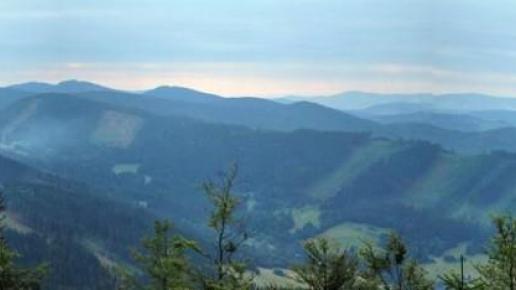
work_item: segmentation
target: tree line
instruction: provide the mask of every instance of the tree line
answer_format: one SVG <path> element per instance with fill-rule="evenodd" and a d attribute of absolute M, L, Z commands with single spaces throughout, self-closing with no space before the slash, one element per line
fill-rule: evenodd
<path fill-rule="evenodd" d="M 134 251 L 133 256 L 136 267 L 117 266 L 111 269 L 114 290 L 256 290 L 294 290 L 299 289 L 322 290 L 431 290 L 441 285 L 447 290 L 516 290 L 516 219 L 509 215 L 496 217 L 492 220 L 496 230 L 486 250 L 488 258 L 486 263 L 475 265 L 475 277 L 467 277 L 459 271 L 452 271 L 431 280 L 424 268 L 410 255 L 407 245 L 397 233 L 391 233 L 384 244 L 365 243 L 361 249 L 343 249 L 325 238 L 315 238 L 304 242 L 305 261 L 290 268 L 292 274 L 287 277 L 300 286 L 290 287 L 283 285 L 256 285 L 255 280 L 256 273 L 241 250 L 249 238 L 243 220 L 238 213 L 240 201 L 234 191 L 238 168 L 233 165 L 218 181 L 205 181 L 202 187 L 212 206 L 207 225 L 212 231 L 213 245 L 203 247 L 199 242 L 173 233 L 173 225 L 168 221 L 156 221 L 152 235 L 143 239 L 141 250 Z M 31 269 L 15 266 L 16 253 L 10 249 L 3 236 L 5 207 L 0 193 L 0 211 L 2 215 L 0 233 L 0 290 L 39 290 L 49 268 L 45 263 Z"/>

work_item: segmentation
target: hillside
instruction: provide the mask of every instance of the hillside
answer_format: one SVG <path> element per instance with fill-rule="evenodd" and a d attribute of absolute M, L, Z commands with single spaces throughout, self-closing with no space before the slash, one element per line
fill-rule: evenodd
<path fill-rule="evenodd" d="M 456 131 L 472 132 L 479 131 L 484 131 L 503 128 L 512 126 L 512 124 L 507 122 L 496 120 L 490 120 L 467 114 L 462 114 L 440 113 L 428 111 L 413 112 L 415 113 L 399 114 L 377 115 L 369 115 L 369 118 L 375 121 L 385 124 L 394 124 L 411 123 L 431 125 L 439 128 Z"/>
<path fill-rule="evenodd" d="M 160 97 L 119 92 L 96 92 L 79 94 L 48 93 L 26 97 L 5 109 L 0 116 L 0 149 L 4 155 L 59 178 L 59 184 L 82 184 L 64 189 L 37 188 L 43 198 L 24 203 L 11 195 L 13 210 L 26 209 L 23 214 L 50 224 L 58 224 L 62 216 L 72 215 L 68 208 L 74 209 L 74 214 L 103 204 L 107 210 L 92 219 L 86 213 L 78 223 L 96 224 L 103 220 L 114 221 L 97 228 L 82 228 L 83 238 L 64 239 L 74 249 L 86 242 L 85 256 L 95 252 L 97 261 L 106 263 L 106 256 L 97 254 L 108 248 L 116 254 L 108 259 L 129 263 L 127 251 L 147 229 L 151 217 L 172 219 L 179 230 L 203 242 L 209 238 L 205 227 L 207 200 L 200 190 L 201 181 L 214 176 L 234 161 L 241 167 L 237 187 L 252 238 L 244 250 L 259 267 L 282 267 L 295 261 L 301 254 L 300 241 L 316 236 L 329 236 L 347 245 L 360 245 L 360 236 L 379 241 L 394 228 L 405 236 L 417 258 L 435 268 L 437 259 L 459 247 L 471 254 L 480 253 L 480 245 L 485 241 L 490 213 L 516 209 L 513 190 L 516 186 L 516 155 L 508 153 L 471 154 L 487 148 L 511 148 L 514 144 L 512 128 L 472 132 L 452 131 L 422 124 L 404 123 L 373 126 L 373 133 L 345 131 L 331 126 L 351 126 L 352 122 L 341 125 L 347 114 L 310 103 L 283 104 L 253 99 L 215 99 L 211 102 L 194 103 L 173 101 Z M 127 224 L 122 243 L 111 245 L 107 229 L 143 213 L 147 218 Z M 406 141 L 405 138 L 426 139 L 430 138 L 442 144 L 453 144 L 469 155 L 453 152 L 423 141 Z M 21 231 L 38 226 L 25 222 L 14 223 Z M 35 207 L 44 209 L 45 217 L 33 216 Z M 65 223 L 55 231 L 74 231 Z M 102 245 L 91 241 L 90 237 L 109 241 Z M 324 132 L 301 128 L 305 127 L 327 128 Z M 386 132 L 398 139 L 378 137 Z M 85 203 L 84 209 L 77 209 L 76 202 Z M 229 118 L 221 112 L 238 112 Z M 79 281 L 79 280 L 58 282 L 70 285 Z M 18 233 L 12 239 L 27 239 Z M 264 119 L 269 109 L 271 120 Z M 319 115 L 327 115 L 318 123 Z M 113 212 L 107 208 L 121 208 Z M 198 113 L 212 112 L 211 116 Z"/>
<path fill-rule="evenodd" d="M 8 201 L 7 224 L 7 240 L 22 256 L 21 262 L 30 265 L 44 261 L 48 263 L 52 270 L 45 284 L 53 289 L 88 289 L 109 287 L 111 279 L 106 270 L 106 262 L 110 261 L 123 262 L 128 261 L 130 246 L 136 244 L 152 222 L 151 216 L 135 205 L 115 200 L 97 191 L 91 190 L 88 186 L 37 170 L 10 159 L 0 156 L 0 180 L 5 190 L 5 197 Z"/>
<path fill-rule="evenodd" d="M 88 93 L 78 95 L 82 98 L 110 103 L 119 106 L 130 107 L 165 116 L 175 115 L 193 118 L 208 122 L 235 125 L 241 125 L 257 129 L 288 131 L 299 129 L 333 130 L 340 131 L 365 131 L 377 126 L 374 122 L 369 121 L 335 110 L 311 103 L 305 102 L 293 104 L 281 104 L 268 100 L 256 98 L 224 98 L 189 90 L 187 95 L 181 94 L 185 90 L 169 89 L 162 91 L 160 88 L 160 93 L 157 98 L 152 91 L 143 95 L 124 93 Z"/>
<path fill-rule="evenodd" d="M 92 100 L 110 103 L 117 106 L 137 109 L 164 116 L 184 116 L 216 124 L 242 125 L 251 128 L 266 130 L 289 131 L 304 129 L 366 133 L 372 133 L 374 136 L 409 140 L 422 140 L 438 144 L 449 150 L 454 150 L 461 153 L 476 154 L 499 150 L 516 152 L 516 131 L 511 127 L 506 127 L 500 124 L 505 124 L 504 120 L 491 120 L 485 119 L 477 120 L 481 117 L 467 117 L 452 115 L 437 115 L 441 118 L 423 122 L 424 114 L 418 114 L 417 118 L 384 124 L 365 119 L 366 116 L 356 117 L 350 114 L 308 102 L 301 102 L 289 104 L 282 104 L 266 100 L 254 98 L 214 98 L 209 102 L 200 103 L 187 101 L 191 98 L 183 98 L 184 101 L 172 101 L 180 97 L 158 98 L 146 95 L 104 92 L 98 93 L 81 94 L 80 97 Z"/>
<path fill-rule="evenodd" d="M 239 191 L 246 205 L 246 213 L 252 216 L 250 226 L 257 231 L 250 246 L 262 265 L 282 265 L 301 250 L 291 245 L 298 241 L 334 229 L 346 230 L 346 225 L 364 224 L 387 230 L 394 228 L 402 232 L 419 251 L 418 256 L 423 259 L 439 254 L 468 240 L 474 251 L 485 235 L 483 226 L 474 225 L 486 223 L 490 212 L 515 208 L 512 190 L 515 186 L 516 156 L 500 153 L 468 157 L 445 151 L 437 146 L 422 142 L 392 141 L 370 137 L 364 134 L 299 130 L 292 132 L 275 132 L 206 123 L 182 117 L 162 117 L 140 111 L 65 95 L 50 94 L 20 102 L 5 114 L 9 119 L 39 103 L 23 120 L 1 127 L 7 141 L 18 144 L 17 149 L 8 152 L 17 158 L 72 179 L 109 189 L 115 196 L 128 202 L 144 203 L 152 214 L 173 219 L 179 228 L 201 236 L 207 231 L 199 222 L 205 218 L 206 201 L 199 191 L 199 183 L 236 160 L 240 166 Z M 42 124 L 48 124 L 51 136 L 42 147 L 25 139 L 26 134 L 41 129 Z M 69 124 L 55 129 L 54 124 Z M 417 230 L 423 225 L 426 231 Z"/>
<path fill-rule="evenodd" d="M 476 154 L 499 150 L 516 152 L 515 133 L 509 120 L 495 119 L 489 115 L 490 110 L 462 114 L 452 113 L 423 112 L 405 115 L 401 114 L 388 116 L 371 115 L 355 112 L 359 117 L 340 111 L 312 103 L 304 102 L 289 104 L 282 104 L 268 100 L 253 98 L 227 98 L 183 88 L 161 87 L 142 94 L 138 94 L 109 90 L 79 93 L 73 95 L 86 99 L 132 110 L 143 111 L 153 115 L 187 117 L 217 124 L 239 125 L 255 129 L 266 130 L 289 131 L 301 129 L 310 129 L 324 131 L 334 131 L 371 133 L 375 136 L 409 140 L 422 140 L 438 144 L 449 150 L 454 150 L 461 153 Z M 508 110 L 506 114 L 501 115 L 512 118 Z"/>
<path fill-rule="evenodd" d="M 0 88 L 0 110 L 5 108 L 14 103 L 22 99 L 31 95 L 31 93 L 28 93 L 23 91 L 19 91 L 14 89 L 4 88 Z"/>

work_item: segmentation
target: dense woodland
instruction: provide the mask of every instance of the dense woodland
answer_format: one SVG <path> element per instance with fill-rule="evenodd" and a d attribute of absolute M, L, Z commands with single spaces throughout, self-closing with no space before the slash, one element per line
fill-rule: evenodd
<path fill-rule="evenodd" d="M 0 0 L 0 195 L 0 290 L 516 290 L 516 29 L 516 0 L 471 1 L 421 0 L 144 0 Z"/>
<path fill-rule="evenodd" d="M 239 214 L 240 200 L 233 191 L 238 171 L 237 166 L 232 166 L 220 180 L 208 180 L 202 184 L 202 188 L 211 205 L 211 210 L 207 224 L 213 233 L 209 246 L 181 234 L 174 233 L 172 224 L 168 221 L 155 221 L 153 233 L 143 238 L 140 247 L 132 249 L 133 267 L 128 264 L 113 264 L 95 277 L 99 282 L 96 289 L 128 289 L 176 290 L 193 289 L 226 290 L 255 289 L 294 289 L 337 290 L 348 289 L 421 290 L 441 288 L 462 290 L 467 289 L 516 289 L 516 219 L 511 216 L 498 216 L 493 218 L 495 232 L 486 248 L 489 259 L 486 263 L 475 264 L 476 274 L 467 276 L 459 269 L 442 275 L 436 280 L 430 279 L 425 270 L 411 254 L 402 237 L 396 233 L 390 233 L 384 244 L 365 243 L 359 248 L 341 248 L 328 238 L 317 238 L 306 240 L 303 244 L 305 256 L 302 262 L 291 265 L 289 274 L 281 272 L 297 286 L 274 285 L 256 285 L 253 280 L 260 270 L 253 268 L 253 261 L 241 251 L 249 237 L 245 222 Z M 9 246 L 10 241 L 5 238 L 5 230 L 2 225 L 0 240 L 0 290 L 32 290 L 41 289 L 53 264 L 42 260 L 40 264 L 30 267 L 18 266 L 20 255 Z M 5 220 L 5 205 L 2 194 L 0 201 L 0 209 L 3 224 Z M 81 263 L 94 262 L 87 259 Z M 49 244 L 62 243 L 57 240 Z"/>
<path fill-rule="evenodd" d="M 228 279 L 252 287 L 265 286 L 264 277 L 268 275 L 286 282 L 283 286 L 308 287 L 312 271 L 319 271 L 309 261 L 319 252 L 330 257 L 345 255 L 345 262 L 335 274 L 347 277 L 346 288 L 353 281 L 388 284 L 397 282 L 391 275 L 392 261 L 380 261 L 396 243 L 405 247 L 403 267 L 409 260 L 411 275 L 433 280 L 433 288 L 443 285 L 447 267 L 459 270 L 460 254 L 466 256 L 466 265 L 478 264 L 474 257 L 485 257 L 486 247 L 498 231 L 489 221 L 495 213 L 515 212 L 516 159 L 513 129 L 482 119 L 478 128 L 462 131 L 418 123 L 385 123 L 307 102 L 287 104 L 255 98 L 228 99 L 183 88 L 163 87 L 141 93 L 126 93 L 79 82 L 50 86 L 47 91 L 31 90 L 29 85 L 1 89 L 0 118 L 0 183 L 4 185 L 7 214 L 3 233 L 18 269 L 46 269 L 41 288 L 52 290 L 85 290 L 151 286 L 157 278 L 184 283 L 184 288 L 228 288 Z M 159 247 L 164 240 L 171 244 L 174 260 L 164 269 L 154 269 L 153 262 L 161 259 L 153 247 Z M 240 166 L 237 182 L 227 185 L 217 171 L 235 160 Z M 457 128 L 472 118 L 453 115 Z M 216 196 L 225 190 L 230 194 L 226 201 Z M 474 277 L 481 280 L 481 268 L 473 270 Z M 223 227 L 220 218 L 230 216 Z M 176 274 L 169 279 L 166 269 Z M 451 281 L 457 277 L 450 274 L 445 278 Z M 215 182 L 203 182 L 219 175 Z"/>

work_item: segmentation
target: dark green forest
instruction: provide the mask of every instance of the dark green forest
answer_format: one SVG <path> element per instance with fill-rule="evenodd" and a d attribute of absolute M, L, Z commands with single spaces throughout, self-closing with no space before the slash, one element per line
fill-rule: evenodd
<path fill-rule="evenodd" d="M 234 164 L 218 181 L 208 180 L 202 184 L 202 189 L 211 206 L 207 224 L 212 232 L 212 239 L 207 244 L 197 241 L 175 231 L 170 221 L 155 221 L 153 233 L 143 238 L 140 246 L 131 250 L 131 256 L 134 262 L 133 267 L 123 263 L 95 268 L 95 261 L 74 253 L 84 267 L 58 271 L 63 274 L 73 276 L 67 271 L 80 271 L 96 280 L 95 289 L 153 289 L 157 290 L 188 289 L 232 290 L 243 289 L 312 289 L 316 290 L 367 289 L 419 290 L 440 288 L 451 289 L 516 289 L 516 220 L 511 216 L 497 216 L 492 219 L 495 232 L 486 246 L 487 262 L 475 264 L 475 274 L 466 276 L 463 271 L 463 256 L 461 256 L 461 268 L 443 274 L 436 279 L 429 278 L 426 271 L 410 252 L 402 237 L 392 231 L 381 245 L 365 241 L 360 248 L 342 248 L 326 238 L 313 238 L 303 242 L 304 257 L 301 262 L 290 266 L 290 273 L 285 277 L 298 286 L 279 285 L 272 282 L 266 285 L 258 285 L 253 281 L 260 271 L 253 267 L 253 260 L 241 250 L 249 236 L 244 221 L 240 213 L 241 201 L 234 192 L 238 169 Z M 48 281 L 48 274 L 55 264 L 46 260 L 69 259 L 61 254 L 66 244 L 50 246 L 49 255 L 32 255 L 43 261 L 38 265 L 21 267 L 17 264 L 24 259 L 8 246 L 17 239 L 9 240 L 5 234 L 5 206 L 3 195 L 0 195 L 0 212 L 2 216 L 2 225 L 0 235 L 0 289 L 37 290 L 47 283 L 54 286 L 56 281 Z M 59 233 L 66 232 L 73 237 L 88 229 L 79 229 L 75 233 L 71 230 L 59 229 Z M 49 247 L 48 240 L 43 247 Z"/>
<path fill-rule="evenodd" d="M 17 272 L 26 272 L 28 279 L 49 290 L 138 288 L 159 287 L 159 281 L 174 284 L 172 289 L 237 289 L 249 287 L 312 287 L 316 289 L 352 289 L 372 289 L 390 284 L 389 289 L 420 289 L 411 287 L 441 287 L 456 280 L 464 256 L 465 285 L 494 285 L 486 266 L 497 263 L 493 240 L 503 234 L 497 222 L 500 218 L 507 227 L 516 208 L 516 153 L 510 127 L 459 131 L 410 121 L 393 124 L 307 102 L 288 104 L 256 98 L 224 98 L 183 88 L 164 87 L 142 93 L 129 93 L 73 82 L 64 87 L 50 87 L 45 91 L 24 91 L 24 85 L 0 90 L 4 97 L 0 106 L 0 176 L 6 207 L 3 232 L 9 265 Z M 228 165 L 239 164 L 238 177 L 227 185 Z M 152 266 L 163 258 L 161 251 L 170 254 L 162 268 Z M 322 259 L 333 266 L 319 267 L 313 259 Z M 451 120 L 462 122 L 462 116 L 456 115 Z M 397 264 L 392 260 L 397 254 L 402 256 Z M 500 114 L 508 122 L 510 113 Z"/>
<path fill-rule="evenodd" d="M 112 0 L 0 0 L 0 290 L 516 290 L 516 0 Z"/>

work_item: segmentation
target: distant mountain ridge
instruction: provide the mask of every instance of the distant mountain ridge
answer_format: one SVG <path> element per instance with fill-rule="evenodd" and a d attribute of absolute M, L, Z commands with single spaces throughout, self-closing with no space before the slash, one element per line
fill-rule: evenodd
<path fill-rule="evenodd" d="M 516 122 L 506 122 L 511 119 L 511 110 L 502 115 L 507 120 L 497 120 L 493 114 L 483 114 L 484 111 L 476 111 L 470 115 L 465 115 L 461 112 L 452 113 L 435 109 L 436 104 L 427 105 L 429 98 L 445 99 L 448 97 L 425 94 L 416 95 L 415 99 L 426 103 L 400 103 L 383 104 L 375 107 L 385 107 L 390 105 L 401 110 L 388 118 L 377 111 L 366 110 L 354 111 L 343 111 L 307 101 L 302 101 L 286 104 L 271 100 L 256 98 L 227 98 L 186 88 L 165 86 L 139 93 L 134 93 L 105 89 L 97 91 L 89 90 L 69 95 L 122 107 L 144 111 L 162 116 L 182 116 L 217 124 L 238 125 L 263 130 L 291 131 L 301 129 L 310 129 L 323 131 L 368 132 L 376 136 L 414 140 L 424 140 L 440 144 L 448 149 L 471 153 L 488 152 L 494 150 L 516 151 L 516 131 L 509 128 L 502 130 L 506 126 L 515 127 Z M 481 95 L 473 95 L 471 99 L 483 100 L 488 97 Z M 406 95 L 385 95 L 391 98 L 406 98 Z M 0 92 L 21 92 L 9 87 Z M 9 104 L 21 98 L 20 97 L 9 97 Z M 356 92 L 351 95 L 360 96 L 367 93 Z M 369 95 L 366 99 L 377 98 L 379 95 Z M 469 96 L 458 96 L 460 100 Z M 410 113 L 403 113 L 406 108 Z M 424 111 L 413 111 L 419 108 Z M 489 141 L 489 137 L 496 141 Z M 85 82 L 79 82 L 80 86 Z"/>
<path fill-rule="evenodd" d="M 68 81 L 63 81 L 56 84 L 53 84 L 41 82 L 31 82 L 13 85 L 5 87 L 11 89 L 25 92 L 38 94 L 39 93 L 79 93 L 99 91 L 115 91 L 113 89 L 89 82 L 76 80 L 66 80 Z"/>
<path fill-rule="evenodd" d="M 147 111 L 147 112 L 164 116 L 174 115 L 190 117 L 208 122 L 247 126 L 251 128 L 267 130 L 277 130 L 284 131 L 300 129 L 332 130 L 337 131 L 363 131 L 370 130 L 376 126 L 375 122 L 370 121 L 330 108 L 308 102 L 303 102 L 291 104 L 283 104 L 265 99 L 247 97 L 243 98 L 227 98 L 186 89 L 187 95 L 177 95 L 178 92 L 185 91 L 185 89 L 171 89 L 160 90 L 160 97 L 155 96 L 156 91 L 145 92 L 141 94 L 118 92 L 114 93 L 100 92 L 77 94 L 81 97 L 92 100 L 105 102 L 116 105 L 129 107 Z"/>
<path fill-rule="evenodd" d="M 516 209 L 516 153 L 493 152 L 500 149 L 516 152 L 516 128 L 503 128 L 478 132 L 449 130 L 413 121 L 423 115 L 399 116 L 410 121 L 380 123 L 360 118 L 339 110 L 304 101 L 287 104 L 256 98 L 224 98 L 188 89 L 164 87 L 156 91 L 135 93 L 107 90 L 65 94 L 53 92 L 28 95 L 3 109 L 0 115 L 0 152 L 42 172 L 58 175 L 60 187 L 38 187 L 24 195 L 10 195 L 21 217 L 31 217 L 19 222 L 48 234 L 53 227 L 38 228 L 40 208 L 49 218 L 46 222 L 73 233 L 69 220 L 60 223 L 59 219 L 77 212 L 86 226 L 87 234 L 66 241 L 66 245 L 76 250 L 86 238 L 103 240 L 110 236 L 110 226 L 128 226 L 120 243 L 114 243 L 115 236 L 108 244 L 93 247 L 114 261 L 123 260 L 125 248 L 139 237 L 149 217 L 172 219 L 178 228 L 203 240 L 207 229 L 200 224 L 206 214 L 206 201 L 198 185 L 235 160 L 241 168 L 237 193 L 241 199 L 245 213 L 252 217 L 248 225 L 254 229 L 249 251 L 258 257 L 256 264 L 280 268 L 300 255 L 300 241 L 329 232 L 345 233 L 359 224 L 384 230 L 398 229 L 417 250 L 417 257 L 427 262 L 462 243 L 468 243 L 468 249 L 476 253 L 485 233 L 484 223 L 492 211 Z M 71 180 L 95 186 L 95 192 L 84 192 L 71 186 Z M 100 213 L 90 217 L 88 213 L 97 204 L 102 205 Z M 93 258 L 91 248 L 87 248 L 84 257 Z M 58 211 L 64 203 L 66 212 Z M 456 115 L 439 117 L 453 119 Z M 26 203 L 24 197 L 36 202 Z M 8 94 L 16 90 L 4 89 Z M 116 204 L 117 211 L 109 211 Z"/>
<path fill-rule="evenodd" d="M 516 98 L 503 97 L 473 93 L 457 93 L 443 94 L 417 93 L 413 94 L 409 93 L 391 94 L 371 93 L 359 91 L 350 91 L 334 95 L 305 97 L 301 96 L 292 96 L 279 98 L 271 100 L 281 103 L 291 103 L 303 101 L 322 105 L 344 111 L 362 110 L 378 106 L 378 108 L 392 106 L 405 107 L 412 112 L 424 110 L 458 111 L 508 110 L 516 110 Z M 39 82 L 30 82 L 12 85 L 2 88 L 29 93 L 47 93 L 51 92 L 71 94 L 93 92 L 129 92 L 131 91 L 118 90 L 86 81 L 74 80 L 67 80 L 54 84 Z M 182 101 L 199 103 L 214 102 L 225 98 L 218 95 L 180 86 L 164 86 L 133 93 L 164 98 L 175 101 Z M 405 110 L 398 113 L 410 113 Z M 247 98 L 234 98 L 238 100 Z"/>
<path fill-rule="evenodd" d="M 66 93 L 71 94 L 88 92 L 103 91 L 115 91 L 113 89 L 93 83 L 84 81 L 74 80 L 68 80 L 54 84 L 39 82 L 31 82 L 13 85 L 6 87 L 6 88 L 35 94 L 50 93 Z"/>
<path fill-rule="evenodd" d="M 385 94 L 361 92 L 346 92 L 341 94 L 326 96 L 302 97 L 294 97 L 279 99 L 284 102 L 305 100 L 341 110 L 347 111 L 352 110 L 362 110 L 372 106 L 384 105 L 392 103 L 420 104 L 433 105 L 435 110 L 467 111 L 504 109 L 505 110 L 516 110 L 516 98 L 500 97 L 474 93 L 436 94 L 423 93 L 417 94 Z"/>
<path fill-rule="evenodd" d="M 515 184 L 516 155 L 500 153 L 466 156 L 447 151 L 426 142 L 412 142 L 372 137 L 365 133 L 325 132 L 310 130 L 279 131 L 250 129 L 245 127 L 202 121 L 179 115 L 163 116 L 140 110 L 66 94 L 45 94 L 23 99 L 2 114 L 9 122 L 1 121 L 0 132 L 8 143 L 17 145 L 19 150 L 9 153 L 26 152 L 18 158 L 69 178 L 108 189 L 113 196 L 134 203 L 141 201 L 152 214 L 173 219 L 178 227 L 197 233 L 205 231 L 198 221 L 205 214 L 202 194 L 197 192 L 200 181 L 236 159 L 241 167 L 241 198 L 254 218 L 252 226 L 266 229 L 254 238 L 263 263 L 272 263 L 277 256 L 295 256 L 297 242 L 347 222 L 365 223 L 384 228 L 399 227 L 411 241 L 421 246 L 420 258 L 440 252 L 483 231 L 468 224 L 471 215 L 479 222 L 486 218 L 488 210 L 502 205 L 508 210 L 516 207 L 511 191 Z M 456 207 L 463 203 L 469 205 L 460 217 L 452 216 Z M 33 132 L 41 132 L 43 146 L 33 143 Z M 427 232 L 413 231 L 413 223 L 433 228 Z M 400 216 L 385 219 L 385 213 L 395 210 Z M 436 224 L 448 234 L 435 236 Z M 300 218 L 299 214 L 316 216 L 307 221 Z M 308 103 L 299 103 L 294 106 L 313 106 Z M 443 204 L 447 197 L 455 202 Z M 489 175 L 485 182 L 478 177 Z M 458 228 L 464 231 L 454 235 Z M 15 120 L 20 114 L 25 118 Z"/>
<path fill-rule="evenodd" d="M 472 115 L 468 114 L 460 114 L 440 113 L 432 111 L 420 111 L 412 113 L 381 115 L 371 115 L 369 118 L 375 121 L 385 124 L 417 123 L 423 124 L 427 124 L 444 129 L 468 132 L 484 131 L 514 126 L 516 123 L 512 123 L 498 120 L 490 120 Z"/>
<path fill-rule="evenodd" d="M 171 86 L 161 86 L 154 89 L 145 91 L 144 94 L 147 95 L 159 97 L 175 101 L 183 101 L 199 103 L 212 102 L 222 99 L 220 96 L 213 94 L 206 93 L 199 91 L 183 87 Z"/>

